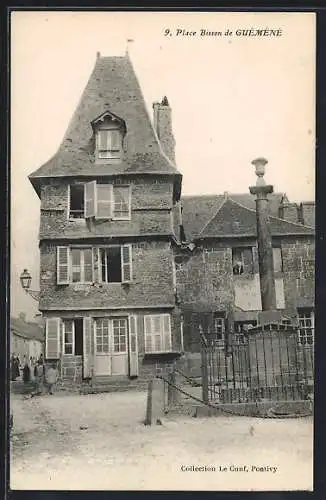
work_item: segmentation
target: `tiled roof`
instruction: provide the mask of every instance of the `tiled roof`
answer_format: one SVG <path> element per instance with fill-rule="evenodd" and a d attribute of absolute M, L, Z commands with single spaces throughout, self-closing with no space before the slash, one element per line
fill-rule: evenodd
<path fill-rule="evenodd" d="M 44 330 L 41 326 L 36 323 L 26 322 L 19 318 L 12 317 L 10 323 L 10 330 L 18 335 L 27 339 L 38 340 L 43 342 L 45 339 L 45 335 Z"/>
<path fill-rule="evenodd" d="M 225 198 L 224 194 L 219 195 L 193 196 L 186 196 L 182 197 L 182 204 L 183 210 L 182 215 L 185 232 L 188 240 L 191 240 L 196 237 L 221 206 Z M 244 192 L 243 194 L 231 194 L 229 195 L 233 200 L 238 202 L 247 208 L 255 210 L 255 200 L 253 196 Z M 278 208 L 284 193 L 273 193 L 269 198 L 270 215 L 278 217 Z"/>
<path fill-rule="evenodd" d="M 39 192 L 39 179 L 49 177 L 118 175 L 123 173 L 134 174 L 141 173 L 148 174 L 155 173 L 177 175 L 177 182 L 180 183 L 181 177 L 173 163 L 164 155 L 148 114 L 139 84 L 133 68 L 128 56 L 123 57 L 99 57 L 97 61 L 61 144 L 56 154 L 29 177 L 35 189 Z M 111 112 L 125 121 L 127 129 L 125 158 L 121 163 L 115 165 L 95 163 L 94 153 L 92 121 L 107 111 Z"/>
<path fill-rule="evenodd" d="M 227 237 L 256 236 L 257 232 L 256 211 L 243 205 L 231 198 L 227 197 L 210 220 L 206 224 L 198 234 L 198 238 L 212 238 Z M 270 222 L 271 234 L 275 236 L 282 235 L 296 235 L 313 234 L 313 229 L 302 225 L 293 223 L 270 215 Z"/>
<path fill-rule="evenodd" d="M 209 196 L 190 196 L 182 197 L 183 213 L 182 211 L 183 222 L 187 240 L 190 241 L 199 237 L 240 236 L 249 235 L 256 236 L 256 224 L 255 199 L 252 195 L 244 193 L 245 194 L 236 194 Z M 278 208 L 283 196 L 283 193 L 274 193 L 269 196 L 269 209 L 272 233 L 273 235 L 296 234 L 313 234 L 313 230 L 300 224 L 295 224 L 278 218 Z"/>

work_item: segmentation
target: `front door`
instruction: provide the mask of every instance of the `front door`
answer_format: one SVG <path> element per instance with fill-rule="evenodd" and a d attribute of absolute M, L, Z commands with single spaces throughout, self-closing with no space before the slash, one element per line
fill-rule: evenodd
<path fill-rule="evenodd" d="M 128 328 L 127 318 L 116 318 L 112 319 L 105 318 L 101 319 L 97 319 L 95 325 L 95 375 L 126 375 L 128 372 L 128 346 L 127 344 Z"/>

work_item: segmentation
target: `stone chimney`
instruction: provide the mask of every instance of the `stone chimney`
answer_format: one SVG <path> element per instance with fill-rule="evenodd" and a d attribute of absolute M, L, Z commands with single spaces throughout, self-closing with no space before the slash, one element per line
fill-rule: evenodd
<path fill-rule="evenodd" d="M 297 223 L 301 222 L 300 221 L 299 212 L 299 208 L 297 204 L 295 203 L 290 203 L 286 195 L 287 194 L 284 194 L 281 200 L 279 207 L 279 217 L 290 222 Z"/>
<path fill-rule="evenodd" d="M 300 205 L 300 215 L 301 223 L 306 226 L 313 227 L 315 227 L 315 203 L 313 202 L 302 202 Z"/>
<path fill-rule="evenodd" d="M 169 104 L 167 97 L 165 96 L 161 103 L 157 102 L 153 103 L 153 116 L 154 128 L 160 141 L 163 151 L 168 158 L 175 164 L 175 141 L 172 128 L 172 111 Z"/>

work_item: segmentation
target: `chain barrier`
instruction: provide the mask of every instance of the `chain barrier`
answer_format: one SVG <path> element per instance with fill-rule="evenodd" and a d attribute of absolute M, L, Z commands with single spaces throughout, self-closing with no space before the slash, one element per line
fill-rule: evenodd
<path fill-rule="evenodd" d="M 157 378 L 161 379 L 168 385 L 172 387 L 189 398 L 203 405 L 208 407 L 219 411 L 222 413 L 238 416 L 249 416 L 259 418 L 305 418 L 313 414 L 312 408 L 309 412 L 297 413 L 279 413 L 272 408 L 268 409 L 264 414 L 259 410 L 257 402 L 255 402 L 257 410 L 257 414 L 247 415 L 238 411 L 234 411 L 223 408 L 221 406 L 206 402 L 199 398 L 185 391 L 162 376 L 157 376 Z"/>

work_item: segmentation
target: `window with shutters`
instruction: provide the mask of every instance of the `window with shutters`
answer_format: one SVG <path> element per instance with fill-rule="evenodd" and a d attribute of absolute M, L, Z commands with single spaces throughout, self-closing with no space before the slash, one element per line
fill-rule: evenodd
<path fill-rule="evenodd" d="M 98 248 L 99 280 L 104 283 L 118 283 L 131 281 L 132 277 L 132 245 L 123 245 L 121 246 L 113 246 L 101 248 Z"/>
<path fill-rule="evenodd" d="M 145 346 L 145 353 L 156 353 L 171 352 L 172 348 L 171 335 L 171 325 L 170 314 L 161 314 L 157 315 L 145 315 L 144 318 Z"/>
<path fill-rule="evenodd" d="M 100 184 L 95 181 L 87 182 L 85 189 L 85 217 L 88 218 L 93 217 L 96 219 L 129 220 L 130 220 L 131 212 L 131 190 L 130 186 L 106 184 Z"/>
<path fill-rule="evenodd" d="M 120 159 L 122 150 L 122 135 L 119 129 L 102 129 L 98 131 L 96 137 L 96 143 L 97 155 L 98 159 Z"/>
<path fill-rule="evenodd" d="M 96 280 L 103 283 L 123 283 L 132 281 L 132 244 L 118 245 L 99 248 L 57 247 L 57 284 L 84 283 L 92 283 Z M 95 269 L 94 260 L 94 252 L 97 252 L 97 266 Z"/>

